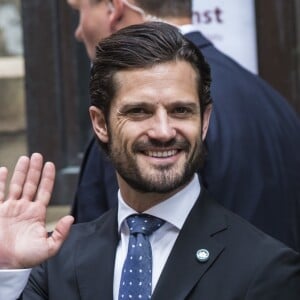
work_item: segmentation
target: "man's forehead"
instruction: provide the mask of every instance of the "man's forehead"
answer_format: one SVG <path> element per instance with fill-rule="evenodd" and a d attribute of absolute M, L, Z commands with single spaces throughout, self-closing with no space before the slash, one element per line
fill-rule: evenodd
<path fill-rule="evenodd" d="M 111 2 L 110 0 L 86 0 L 90 2 L 90 4 L 95 4 L 106 1 Z"/>

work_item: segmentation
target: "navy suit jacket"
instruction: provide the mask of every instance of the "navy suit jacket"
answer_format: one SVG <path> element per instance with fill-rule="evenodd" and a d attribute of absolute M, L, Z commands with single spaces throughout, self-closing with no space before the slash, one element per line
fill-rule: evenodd
<path fill-rule="evenodd" d="M 202 182 L 215 199 L 226 207 L 240 215 L 264 231 L 300 252 L 300 118 L 289 105 L 285 99 L 260 78 L 252 74 L 218 50 L 199 32 L 194 32 L 185 36 L 199 47 L 211 67 L 212 77 L 211 91 L 214 104 L 206 141 L 208 152 L 207 161 L 203 170 L 199 171 Z M 98 147 L 97 143 L 93 138 L 87 150 L 83 161 L 77 191 L 72 211 L 77 223 L 94 219 L 117 203 L 117 183 L 112 165 Z"/>
<path fill-rule="evenodd" d="M 194 300 L 204 299 L 209 300 L 298 300 L 300 293 L 300 256 L 286 246 L 258 230 L 244 220 L 226 209 L 208 197 L 207 192 L 202 188 L 200 196 L 187 218 L 182 228 L 159 278 L 151 299 L 156 300 L 181 300 L 185 299 Z M 113 300 L 113 281 L 116 249 L 119 239 L 117 225 L 117 209 L 113 209 L 94 221 L 74 225 L 68 238 L 57 255 L 32 271 L 28 284 L 23 295 L 23 300 Z M 197 250 L 205 248 L 209 251 L 209 259 L 205 262 L 198 261 L 196 257 Z"/>

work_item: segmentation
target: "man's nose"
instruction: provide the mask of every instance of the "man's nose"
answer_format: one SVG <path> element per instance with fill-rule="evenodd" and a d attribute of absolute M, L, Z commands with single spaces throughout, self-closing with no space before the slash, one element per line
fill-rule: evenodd
<path fill-rule="evenodd" d="M 82 42 L 83 40 L 82 35 L 82 31 L 80 23 L 77 25 L 77 27 L 75 31 L 74 35 L 77 41 L 78 41 Z"/>
<path fill-rule="evenodd" d="M 151 122 L 151 127 L 148 132 L 148 136 L 152 139 L 155 139 L 164 142 L 166 142 L 176 137 L 176 131 L 167 113 L 168 112 L 160 112 L 152 118 Z"/>

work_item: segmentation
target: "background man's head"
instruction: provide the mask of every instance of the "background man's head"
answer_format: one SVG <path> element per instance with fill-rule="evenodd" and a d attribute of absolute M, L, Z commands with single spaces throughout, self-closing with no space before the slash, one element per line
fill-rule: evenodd
<path fill-rule="evenodd" d="M 75 10 L 79 13 L 79 18 L 77 27 L 75 32 L 75 36 L 77 40 L 83 42 L 85 46 L 88 55 L 90 59 L 94 59 L 95 55 L 95 47 L 99 41 L 108 36 L 112 33 L 111 24 L 110 18 L 112 14 L 112 6 L 110 0 L 67 0 L 68 4 Z"/>
<path fill-rule="evenodd" d="M 127 26 L 140 23 L 151 20 L 155 17 L 177 25 L 187 24 L 191 22 L 191 18 L 192 0 L 146 0 L 148 1 L 140 0 L 66 0 L 71 7 L 79 12 L 79 22 L 75 34 L 76 39 L 83 42 L 90 58 L 94 60 L 95 54 L 95 48 L 98 42 L 112 33 Z"/>

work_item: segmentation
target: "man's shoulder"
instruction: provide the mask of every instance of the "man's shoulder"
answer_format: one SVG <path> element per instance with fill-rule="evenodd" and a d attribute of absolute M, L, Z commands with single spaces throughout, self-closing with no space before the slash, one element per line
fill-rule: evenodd
<path fill-rule="evenodd" d="M 258 255 L 261 257 L 268 253 L 278 253 L 282 251 L 287 252 L 295 252 L 287 246 L 285 244 L 270 236 L 266 233 L 262 231 L 245 219 L 226 208 L 210 197 L 205 190 L 205 194 L 200 201 L 204 198 L 206 203 L 204 209 L 208 211 L 209 218 L 214 218 L 222 220 L 223 225 L 215 228 L 221 228 L 215 232 L 212 236 L 217 242 L 222 244 L 229 250 L 234 252 L 249 253 L 254 257 Z M 264 253 L 260 252 L 262 251 L 267 251 Z M 201 209 L 201 204 L 198 208 Z"/>
<path fill-rule="evenodd" d="M 275 250 L 286 249 L 286 250 L 291 249 L 287 246 L 278 240 L 272 237 L 255 226 L 245 219 L 231 211 L 225 208 L 224 207 L 224 212 L 226 219 L 228 223 L 228 233 L 227 237 L 232 245 L 241 245 L 241 247 L 246 248 L 252 251 L 257 251 L 259 252 L 263 249 Z"/>

